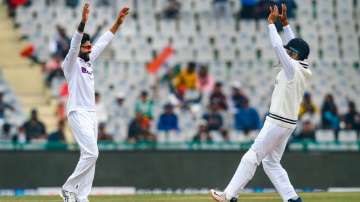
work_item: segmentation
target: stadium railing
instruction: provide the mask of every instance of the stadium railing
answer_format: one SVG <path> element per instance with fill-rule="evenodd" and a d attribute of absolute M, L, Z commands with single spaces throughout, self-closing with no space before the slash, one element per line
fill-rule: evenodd
<path fill-rule="evenodd" d="M 249 149 L 253 141 L 244 142 L 240 143 L 236 142 L 190 142 L 168 143 L 162 143 L 148 142 L 144 141 L 135 143 L 121 142 L 109 142 L 103 141 L 98 143 L 99 150 L 125 150 L 123 151 L 132 150 L 184 150 L 182 151 L 191 150 L 236 150 L 243 151 Z M 294 141 L 290 143 L 287 148 L 288 151 L 353 151 L 360 152 L 360 141 L 351 142 L 347 143 L 335 141 L 329 142 L 318 142 L 310 140 L 303 140 L 301 141 Z M 42 150 L 46 151 L 51 150 L 60 150 L 67 151 L 78 150 L 78 146 L 75 144 L 69 144 L 53 142 L 33 143 L 14 143 L 10 141 L 0 141 L 0 150 L 11 151 L 15 151 Z"/>

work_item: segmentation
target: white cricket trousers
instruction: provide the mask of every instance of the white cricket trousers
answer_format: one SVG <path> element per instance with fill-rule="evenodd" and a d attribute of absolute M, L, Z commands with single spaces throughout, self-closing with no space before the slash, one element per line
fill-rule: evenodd
<path fill-rule="evenodd" d="M 265 121 L 264 125 L 251 147 L 243 156 L 237 169 L 229 184 L 224 191 L 227 197 L 227 198 L 236 197 L 254 176 L 257 167 L 262 161 L 263 168 L 266 174 L 269 178 L 282 198 L 286 202 L 290 199 L 298 197 L 290 181 L 287 173 L 280 163 L 283 154 L 288 140 L 294 129 L 281 127 L 274 123 L 267 121 Z"/>
<path fill-rule="evenodd" d="M 88 202 L 88 196 L 90 193 L 94 177 L 96 160 L 97 160 L 99 152 L 98 150 L 97 143 L 98 128 L 97 123 L 96 112 L 86 111 L 72 111 L 68 116 L 68 121 L 73 133 L 74 137 L 80 148 L 80 158 L 77 165 L 75 169 L 71 175 L 67 180 L 63 186 L 63 189 L 70 192 L 75 192 L 78 202 Z"/>

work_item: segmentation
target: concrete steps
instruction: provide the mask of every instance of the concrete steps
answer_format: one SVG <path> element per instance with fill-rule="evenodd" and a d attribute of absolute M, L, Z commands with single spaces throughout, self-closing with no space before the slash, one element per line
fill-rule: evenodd
<path fill-rule="evenodd" d="M 24 112 L 28 114 L 32 108 L 37 108 L 39 113 L 39 118 L 44 122 L 47 127 L 47 131 L 50 132 L 56 129 L 57 121 L 55 114 L 56 107 L 56 103 L 52 101 L 43 82 L 43 75 L 41 71 L 41 67 L 37 65 L 32 65 L 30 60 L 21 57 L 19 53 L 26 46 L 25 42 L 19 41 L 20 37 L 13 25 L 11 21 L 6 15 L 7 14 L 6 9 L 3 4 L 0 4 L 0 67 L 4 77 L 14 91 L 16 95 L 19 99 L 22 105 Z"/>

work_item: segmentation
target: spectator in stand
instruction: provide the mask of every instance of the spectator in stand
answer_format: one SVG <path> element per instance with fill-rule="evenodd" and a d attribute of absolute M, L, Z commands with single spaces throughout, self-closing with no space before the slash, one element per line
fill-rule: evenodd
<path fill-rule="evenodd" d="M 198 126 L 198 129 L 194 137 L 193 136 L 193 141 L 196 142 L 212 142 L 212 139 L 209 132 L 207 128 L 207 124 L 205 120 L 201 120 Z"/>
<path fill-rule="evenodd" d="M 129 128 L 128 133 L 128 141 L 132 143 L 134 143 L 140 140 L 143 132 L 143 116 L 141 113 L 137 112 L 134 119 L 131 121 L 128 128 Z"/>
<path fill-rule="evenodd" d="M 314 102 L 312 100 L 311 94 L 307 92 L 303 94 L 304 95 L 302 103 L 300 104 L 299 117 L 300 122 L 298 122 L 302 125 L 306 124 L 308 125 L 302 127 L 308 127 L 308 128 L 313 126 L 315 129 L 315 126 L 319 124 L 320 118 L 319 114 L 318 113 L 318 109 Z M 303 117 L 306 117 L 306 123 L 303 119 L 302 121 Z"/>
<path fill-rule="evenodd" d="M 348 112 L 343 115 L 342 119 L 344 123 L 345 129 L 354 130 L 359 131 L 360 129 L 360 113 L 357 112 L 357 109 L 355 103 L 356 102 L 350 101 L 348 103 Z"/>
<path fill-rule="evenodd" d="M 321 116 L 322 128 L 327 129 L 331 129 L 338 130 L 340 127 L 340 119 L 338 113 L 337 107 L 331 94 L 327 94 L 325 97 L 322 107 L 321 112 Z"/>
<path fill-rule="evenodd" d="M 312 100 L 311 94 L 305 91 L 302 103 L 300 105 L 299 116 L 299 120 L 298 125 L 299 123 L 298 131 L 300 131 L 295 137 L 295 141 L 296 139 L 303 140 L 301 139 L 311 140 L 315 140 L 315 130 L 320 118 L 317 112 L 318 112 L 318 108 Z"/>
<path fill-rule="evenodd" d="M 158 122 L 158 130 L 167 132 L 172 131 L 177 131 L 179 130 L 178 123 L 178 118 L 176 114 L 174 112 L 173 106 L 170 104 L 166 104 L 164 107 L 164 111 L 160 116 Z"/>
<path fill-rule="evenodd" d="M 241 9 L 239 13 L 240 14 L 240 18 L 245 19 L 252 19 L 257 17 L 255 15 L 258 2 L 258 0 L 240 0 L 242 7 L 241 5 Z"/>
<path fill-rule="evenodd" d="M 5 114 L 6 110 L 16 111 L 15 110 L 15 108 L 11 105 L 10 104 L 5 102 L 4 99 L 4 93 L 2 89 L 0 92 L 0 126 L 6 122 L 6 119 Z"/>
<path fill-rule="evenodd" d="M 99 92 L 95 92 L 95 98 L 96 110 L 98 122 L 99 124 L 104 123 L 106 123 L 108 119 L 108 115 L 107 111 L 105 107 L 105 104 L 101 101 L 101 97 Z"/>
<path fill-rule="evenodd" d="M 49 87 L 51 87 L 51 86 L 53 79 L 57 78 L 63 80 L 64 80 L 64 74 L 61 68 L 61 63 L 63 59 L 62 56 L 58 55 L 54 55 L 44 66 L 44 70 L 45 78 L 46 85 Z"/>
<path fill-rule="evenodd" d="M 313 124 L 312 116 L 308 113 L 306 113 L 302 118 L 300 122 L 301 126 L 301 128 L 299 133 L 296 137 L 295 135 L 295 139 L 302 140 L 310 140 L 315 141 L 315 131 L 316 127 L 314 123 Z"/>
<path fill-rule="evenodd" d="M 210 105 L 215 106 L 216 106 L 216 108 L 223 111 L 223 110 L 227 110 L 228 108 L 226 95 L 224 93 L 222 89 L 222 83 L 220 82 L 216 82 L 213 90 L 210 96 Z"/>
<path fill-rule="evenodd" d="M 13 134 L 11 134 L 11 125 L 7 123 L 6 123 L 2 125 L 2 130 L 0 136 L 0 140 L 7 141 L 14 139 L 13 138 Z"/>
<path fill-rule="evenodd" d="M 148 94 L 147 91 L 142 91 L 140 95 L 140 98 L 136 101 L 135 106 L 135 112 L 141 114 L 148 119 L 152 119 L 153 117 L 153 111 L 154 105 L 152 100 L 148 98 Z"/>
<path fill-rule="evenodd" d="M 196 70 L 196 63 L 194 62 L 190 62 L 185 70 L 182 70 L 175 78 L 173 82 L 174 87 L 175 85 L 176 92 L 181 101 L 182 101 L 187 90 L 196 90 L 197 77 Z"/>
<path fill-rule="evenodd" d="M 25 130 L 23 126 L 19 126 L 17 130 L 17 133 L 14 134 L 12 139 L 13 143 L 17 143 L 22 144 L 26 143 L 26 137 Z"/>
<path fill-rule="evenodd" d="M 237 113 L 235 115 L 235 128 L 238 130 L 244 131 L 246 135 L 249 131 L 253 130 L 256 130 L 261 128 L 261 121 L 258 113 L 255 108 L 249 106 L 249 100 L 247 99 L 245 99 L 242 107 L 238 109 Z"/>
<path fill-rule="evenodd" d="M 8 13 L 9 17 L 14 18 L 16 17 L 16 8 L 20 6 L 30 6 L 32 4 L 32 0 L 4 0 L 3 2 L 7 4 L 8 8 Z"/>
<path fill-rule="evenodd" d="M 197 81 L 196 85 L 198 90 L 202 93 L 208 94 L 213 90 L 214 84 L 214 80 L 212 76 L 208 73 L 208 67 L 204 65 L 202 65 L 199 70 L 198 72 L 196 81 Z"/>
<path fill-rule="evenodd" d="M 216 18 L 216 19 L 223 18 L 228 18 L 230 16 L 229 13 L 229 1 L 227 0 L 213 0 L 214 13 Z"/>
<path fill-rule="evenodd" d="M 206 121 L 206 127 L 209 132 L 213 131 L 218 132 L 219 132 L 224 140 L 227 140 L 228 138 L 228 133 L 225 127 L 224 126 L 224 120 L 223 115 L 219 112 L 219 108 L 218 105 L 210 104 L 208 108 L 208 112 L 205 113 L 202 118 Z M 214 137 L 211 138 L 214 139 Z"/>
<path fill-rule="evenodd" d="M 49 142 L 64 142 L 65 140 L 65 120 L 59 120 L 58 122 L 58 126 L 57 130 L 49 134 L 48 139 Z"/>
<path fill-rule="evenodd" d="M 134 119 L 130 122 L 128 133 L 128 141 L 131 143 L 135 143 L 142 140 L 153 141 L 155 141 L 156 140 L 155 135 L 151 133 L 150 128 L 150 123 L 148 119 L 144 118 L 143 114 L 137 112 Z"/>
<path fill-rule="evenodd" d="M 67 34 L 65 28 L 60 25 L 56 25 L 57 35 L 56 33 L 55 39 L 51 44 L 51 51 L 54 56 L 58 56 L 63 60 L 69 50 L 70 46 L 70 42 L 71 40 Z"/>
<path fill-rule="evenodd" d="M 167 68 L 165 73 L 162 77 L 160 81 L 160 83 L 168 87 L 171 93 L 176 93 L 176 90 L 173 84 L 175 82 L 173 82 L 177 76 L 181 71 L 181 66 L 180 64 L 176 64 L 175 66 Z"/>
<path fill-rule="evenodd" d="M 231 88 L 232 89 L 231 96 L 229 102 L 229 106 L 231 110 L 229 110 L 235 114 L 238 110 L 239 109 L 241 109 L 244 105 L 245 100 L 248 100 L 248 98 L 243 91 L 241 87 L 241 83 L 237 81 L 236 81 L 232 83 Z"/>
<path fill-rule="evenodd" d="M 222 130 L 224 121 L 223 118 L 222 114 L 219 112 L 218 107 L 217 105 L 211 104 L 208 107 L 208 111 L 206 112 L 205 113 L 202 118 L 206 121 L 208 131 L 220 131 Z"/>
<path fill-rule="evenodd" d="M 165 7 L 163 11 L 163 14 L 164 18 L 169 19 L 178 19 L 180 14 L 181 4 L 178 0 L 168 0 Z"/>
<path fill-rule="evenodd" d="M 200 89 L 198 88 L 199 80 L 198 75 L 196 71 L 196 64 L 194 63 L 190 63 L 186 72 L 182 75 L 183 77 L 182 78 L 185 82 L 185 90 L 181 93 L 183 93 L 183 99 L 182 97 L 183 104 L 183 108 L 189 109 L 191 110 L 192 108 L 200 103 L 202 98 L 202 93 Z"/>
<path fill-rule="evenodd" d="M 33 140 L 42 139 L 46 140 L 47 138 L 46 128 L 44 124 L 38 118 L 38 113 L 36 109 L 32 109 L 30 119 L 23 124 L 23 127 L 25 131 L 26 136 L 26 140 L 29 141 Z"/>
<path fill-rule="evenodd" d="M 105 123 L 100 123 L 98 129 L 98 140 L 101 141 L 112 141 L 113 139 L 112 135 L 108 134 L 106 130 L 106 126 Z"/>
<path fill-rule="evenodd" d="M 183 107 L 191 110 L 195 107 L 196 108 L 202 100 L 203 94 L 208 95 L 212 90 L 214 85 L 214 81 L 210 74 L 208 74 L 208 70 L 207 66 L 201 66 L 197 74 L 194 74 L 193 71 L 195 71 L 196 65 L 195 63 L 190 63 L 189 66 L 188 70 L 186 75 L 183 75 L 185 79 L 182 79 L 187 82 L 184 92 L 183 90 L 184 95 L 183 96 Z M 194 81 L 195 83 L 195 89 L 194 86 Z"/>
<path fill-rule="evenodd" d="M 312 114 L 318 113 L 317 112 L 318 110 L 316 106 L 312 100 L 311 94 L 307 92 L 304 95 L 302 103 L 300 105 L 299 118 L 301 119 L 303 115 L 307 113 Z"/>

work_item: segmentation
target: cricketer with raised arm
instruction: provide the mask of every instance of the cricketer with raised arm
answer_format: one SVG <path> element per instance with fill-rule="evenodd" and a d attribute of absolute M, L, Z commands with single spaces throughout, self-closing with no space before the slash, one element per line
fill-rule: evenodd
<path fill-rule="evenodd" d="M 281 166 L 280 161 L 284 152 L 288 139 L 295 129 L 300 105 L 304 94 L 306 85 L 311 77 L 312 74 L 308 63 L 304 61 L 308 56 L 310 51 L 307 43 L 300 38 L 295 38 L 287 19 L 286 12 L 286 5 L 282 4 L 282 14 L 279 14 L 277 6 L 270 7 L 270 13 L 268 17 L 268 28 L 270 40 L 275 53 L 280 62 L 281 67 L 276 77 L 274 89 L 271 100 L 271 106 L 263 127 L 249 150 L 244 154 L 236 171 L 230 182 L 223 192 L 210 190 L 210 193 L 213 199 L 218 202 L 236 202 L 239 194 L 253 177 L 257 167 L 262 163 L 265 172 L 280 195 L 284 202 L 302 202 L 301 198 L 297 195 L 285 169 Z M 279 18 L 283 26 L 287 45 L 286 43 L 285 47 L 273 23 Z"/>
<path fill-rule="evenodd" d="M 65 202 L 88 202 L 88 196 L 91 190 L 95 172 L 95 165 L 99 153 L 97 145 L 97 120 L 95 106 L 95 95 L 94 84 L 93 63 L 103 51 L 113 38 L 118 29 L 129 12 L 129 8 L 125 7 L 121 10 L 110 30 L 104 33 L 92 47 L 89 34 L 84 33 L 84 29 L 88 20 L 90 11 L 90 6 L 87 2 L 83 8 L 81 21 L 76 32 L 72 37 L 70 48 L 62 65 L 63 72 L 68 83 L 69 93 L 69 97 L 67 103 L 67 115 L 69 124 L 75 139 L 80 148 L 80 158 L 75 169 L 62 187 L 61 195 Z"/>

